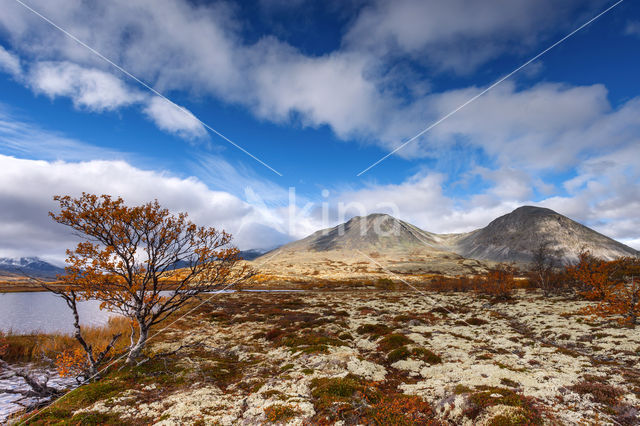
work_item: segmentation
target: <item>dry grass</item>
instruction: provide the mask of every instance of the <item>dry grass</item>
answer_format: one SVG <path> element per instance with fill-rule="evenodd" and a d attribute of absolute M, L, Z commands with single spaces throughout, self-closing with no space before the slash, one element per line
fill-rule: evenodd
<path fill-rule="evenodd" d="M 0 332 L 0 341 L 3 345 L 4 349 L 2 357 L 5 361 L 12 363 L 32 362 L 39 363 L 47 359 L 55 359 L 58 354 L 80 347 L 75 338 L 67 334 L 29 334 L 23 335 Z M 114 333 L 123 333 L 118 342 L 115 353 L 121 350 L 129 343 L 130 330 L 129 321 L 122 317 L 111 317 L 107 325 L 100 327 L 83 327 L 83 334 L 87 342 L 95 348 L 104 348 L 110 341 Z"/>

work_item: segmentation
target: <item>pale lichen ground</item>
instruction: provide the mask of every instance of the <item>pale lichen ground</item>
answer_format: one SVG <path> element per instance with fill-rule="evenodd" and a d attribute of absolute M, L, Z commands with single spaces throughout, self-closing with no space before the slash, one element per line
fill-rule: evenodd
<path fill-rule="evenodd" d="M 119 418 L 122 422 L 169 425 L 188 424 L 267 424 L 269 412 L 281 413 L 270 418 L 280 423 L 295 424 L 315 423 L 323 419 L 340 421 L 339 411 L 320 406 L 314 388 L 318 378 L 349 377 L 377 387 L 420 397 L 432 406 L 435 419 L 445 424 L 491 424 L 497 417 L 515 422 L 524 411 L 516 404 L 476 405 L 481 392 L 498 401 L 502 392 L 528 398 L 539 411 L 543 424 L 638 424 L 640 404 L 640 331 L 594 321 L 576 313 L 586 302 L 560 298 L 543 298 L 540 294 L 522 292 L 510 303 L 493 304 L 471 293 L 361 292 L 248 293 L 222 294 L 197 311 L 197 316 L 178 322 L 179 328 L 163 335 L 162 340 L 152 344 L 152 351 L 169 352 L 184 344 L 195 344 L 164 361 L 164 367 L 152 367 L 141 380 L 128 381 L 127 389 L 75 411 L 73 415 L 100 413 Z M 387 352 L 378 346 L 389 333 L 404 335 L 412 341 L 405 348 L 426 348 L 441 358 L 440 364 L 411 357 L 388 361 Z M 613 401 L 604 401 L 597 395 L 573 386 L 586 383 L 605 390 L 615 389 Z M 387 326 L 379 332 L 366 331 L 368 324 Z M 342 420 L 355 423 L 353 415 Z"/>

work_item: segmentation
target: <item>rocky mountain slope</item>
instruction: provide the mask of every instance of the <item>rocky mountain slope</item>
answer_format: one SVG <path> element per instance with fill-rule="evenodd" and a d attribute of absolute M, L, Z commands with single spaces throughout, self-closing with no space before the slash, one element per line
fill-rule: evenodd
<path fill-rule="evenodd" d="M 332 228 L 318 231 L 303 239 L 287 244 L 254 260 L 254 266 L 267 275 L 303 279 L 313 278 L 332 279 L 362 279 L 391 278 L 395 275 L 400 276 L 432 274 L 461 274 L 479 272 L 485 269 L 485 265 L 478 261 L 467 259 L 446 249 L 437 235 L 422 230 L 415 226 L 385 214 L 374 214 L 364 217 L 355 217 L 345 223 Z"/>
<path fill-rule="evenodd" d="M 457 274 L 480 272 L 493 262 L 512 262 L 525 263 L 531 260 L 533 250 L 543 242 L 550 242 L 550 247 L 562 253 L 561 261 L 568 263 L 576 260 L 579 252 L 585 248 L 596 256 L 606 259 L 613 259 L 622 256 L 639 256 L 639 252 L 549 209 L 529 206 L 524 206 L 496 219 L 485 227 L 468 233 L 456 234 L 435 234 L 384 214 L 374 214 L 364 217 L 355 217 L 347 222 L 332 228 L 321 230 L 303 239 L 287 244 L 256 259 L 255 264 L 260 270 L 272 275 L 329 278 L 353 278 L 379 276 L 391 277 L 395 274 L 406 276 L 436 273 Z"/>
<path fill-rule="evenodd" d="M 638 251 L 601 234 L 550 209 L 530 206 L 524 206 L 496 219 L 485 227 L 465 234 L 454 234 L 444 238 L 448 248 L 464 257 L 501 262 L 527 262 L 531 260 L 531 250 L 536 248 L 543 242 L 549 242 L 551 247 L 560 252 L 564 264 L 576 261 L 581 250 L 586 249 L 599 258 L 610 260 L 623 256 L 638 256 Z"/>

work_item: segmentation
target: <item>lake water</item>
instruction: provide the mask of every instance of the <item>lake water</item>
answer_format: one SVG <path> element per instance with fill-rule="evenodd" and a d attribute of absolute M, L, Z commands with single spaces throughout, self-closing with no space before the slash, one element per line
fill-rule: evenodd
<path fill-rule="evenodd" d="M 6 332 L 11 331 L 17 334 L 27 334 L 35 332 L 52 333 L 73 333 L 73 317 L 69 308 L 61 298 L 51 293 L 45 292 L 17 292 L 15 293 L 0 293 L 0 331 Z M 97 326 L 106 324 L 109 317 L 115 315 L 105 310 L 99 310 L 99 301 L 87 301 L 78 303 L 78 309 L 82 325 L 90 325 Z M 297 291 L 295 290 L 246 290 L 262 292 Z M 223 290 L 222 292 L 235 292 L 235 290 Z"/>
<path fill-rule="evenodd" d="M 6 332 L 11 331 L 17 334 L 26 334 L 34 332 L 53 333 L 61 332 L 69 334 L 73 332 L 73 317 L 70 309 L 63 299 L 51 293 L 45 292 L 18 292 L 16 293 L 0 293 L 0 331 Z M 99 309 L 99 302 L 95 301 L 79 302 L 78 309 L 82 325 L 104 325 L 113 314 Z"/>

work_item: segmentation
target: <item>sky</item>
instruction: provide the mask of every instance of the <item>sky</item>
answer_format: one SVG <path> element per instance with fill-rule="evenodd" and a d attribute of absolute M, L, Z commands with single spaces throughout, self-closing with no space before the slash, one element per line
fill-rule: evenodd
<path fill-rule="evenodd" d="M 522 205 L 545 206 L 640 250 L 640 3 L 632 1 L 576 0 L 447 0 L 324 0 L 259 0 L 242 2 L 191 0 L 0 0 L 0 257 L 38 256 L 59 264 L 76 237 L 46 214 L 56 208 L 53 195 L 112 194 L 134 205 L 156 199 L 175 212 L 186 211 L 195 223 L 228 230 L 241 249 L 271 248 L 357 215 L 386 212 L 434 233 L 469 232 Z"/>

